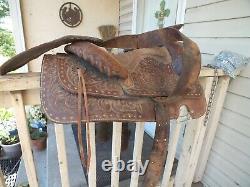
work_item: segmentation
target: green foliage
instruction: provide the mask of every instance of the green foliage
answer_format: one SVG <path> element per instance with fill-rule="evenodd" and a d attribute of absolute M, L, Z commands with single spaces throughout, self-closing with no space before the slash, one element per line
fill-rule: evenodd
<path fill-rule="evenodd" d="M 9 16 L 9 8 L 8 1 L 6 0 L 0 0 L 0 19 L 4 17 Z"/>
<path fill-rule="evenodd" d="M 4 56 L 11 57 L 15 55 L 16 54 L 15 47 L 14 38 L 11 32 L 0 28 L 0 54 L 2 54 Z"/>
<path fill-rule="evenodd" d="M 31 139 L 34 140 L 35 140 L 39 139 L 43 137 L 47 137 L 47 133 L 43 131 L 41 131 L 38 129 L 34 129 L 33 131 L 32 129 L 30 136 L 31 134 Z"/>
<path fill-rule="evenodd" d="M 0 54 L 7 57 L 11 57 L 15 55 L 16 54 L 15 49 L 15 45 L 14 38 L 11 32 L 7 30 L 0 28 Z M 0 20 L 5 17 L 8 16 L 9 16 L 9 6 L 7 0 L 0 0 Z"/>
<path fill-rule="evenodd" d="M 5 145 L 9 145 L 14 144 L 19 142 L 19 138 L 18 135 L 12 135 L 12 136 L 9 134 L 10 133 L 3 130 L 0 130 L 0 140 L 1 144 Z"/>
<path fill-rule="evenodd" d="M 9 131 L 12 130 L 16 129 L 15 125 L 15 121 L 13 121 L 13 118 L 14 116 L 12 112 L 4 108 L 0 108 L 0 128 L 1 126 L 0 133 L 0 143 L 5 145 L 9 145 L 14 144 L 20 141 L 18 135 L 11 135 Z"/>
<path fill-rule="evenodd" d="M 0 108 L 0 121 L 8 121 L 13 117 L 13 113 L 4 108 Z"/>
<path fill-rule="evenodd" d="M 46 124 L 47 120 L 46 116 L 42 110 L 40 105 L 34 105 L 36 106 L 32 106 L 29 110 L 28 117 L 29 124 L 30 123 L 34 121 L 39 121 L 43 123 L 44 124 Z"/>
<path fill-rule="evenodd" d="M 16 136 L 11 136 L 7 138 L 2 139 L 1 142 L 3 145 L 11 145 L 19 142 L 19 138 L 16 134 Z"/>

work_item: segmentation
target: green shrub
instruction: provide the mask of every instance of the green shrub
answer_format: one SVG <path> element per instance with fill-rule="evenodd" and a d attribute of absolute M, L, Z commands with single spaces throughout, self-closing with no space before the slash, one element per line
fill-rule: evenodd
<path fill-rule="evenodd" d="M 15 45 L 14 38 L 11 32 L 7 30 L 5 30 L 1 28 L 0 29 L 0 54 L 4 55 L 2 56 L 10 57 L 14 56 L 16 53 L 15 49 Z"/>
<path fill-rule="evenodd" d="M 7 0 L 0 0 L 0 19 L 4 17 L 9 16 L 9 5 Z"/>

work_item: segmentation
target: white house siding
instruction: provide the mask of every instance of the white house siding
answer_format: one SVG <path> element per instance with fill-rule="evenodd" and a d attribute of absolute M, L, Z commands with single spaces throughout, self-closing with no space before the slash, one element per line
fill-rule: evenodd
<path fill-rule="evenodd" d="M 216 134 L 210 154 L 203 179 L 203 183 L 207 186 L 211 186 L 215 187 L 220 186 L 239 186 L 250 187 L 250 65 L 248 65 L 241 73 L 237 79 L 231 81 L 226 98 Z M 195 41 L 197 42 L 201 49 L 203 65 L 209 63 L 214 57 L 218 53 L 223 50 L 230 50 L 244 55 L 250 57 L 250 0 L 187 0 L 187 6 L 186 10 L 184 32 Z"/>
<path fill-rule="evenodd" d="M 124 35 L 131 34 L 132 32 L 132 27 L 133 9 L 133 0 L 120 0 L 119 9 L 119 35 Z"/>

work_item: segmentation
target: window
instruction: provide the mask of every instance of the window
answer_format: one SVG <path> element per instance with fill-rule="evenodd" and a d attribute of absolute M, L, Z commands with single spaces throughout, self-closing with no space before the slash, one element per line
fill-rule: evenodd
<path fill-rule="evenodd" d="M 24 36 L 23 32 L 23 28 L 21 16 L 20 4 L 19 0 L 0 0 L 0 7 L 1 5 L 0 12 L 0 65 L 13 56 L 25 50 Z M 27 66 L 25 66 L 15 71 L 16 72 L 20 73 L 21 72 L 27 72 Z"/>

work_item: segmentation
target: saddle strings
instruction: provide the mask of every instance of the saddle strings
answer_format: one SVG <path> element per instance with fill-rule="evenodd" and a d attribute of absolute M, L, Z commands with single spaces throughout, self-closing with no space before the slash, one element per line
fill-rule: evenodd
<path fill-rule="evenodd" d="M 90 119 L 89 121 L 88 102 L 87 93 L 85 81 L 83 74 L 83 71 L 80 69 L 78 69 L 78 75 L 79 79 L 78 84 L 78 138 L 80 153 L 80 158 L 83 166 L 87 168 L 87 173 L 88 173 L 91 155 L 90 134 L 89 133 L 89 125 Z M 82 114 L 82 95 L 84 98 L 84 105 L 86 120 L 86 127 L 87 145 L 87 162 L 84 155 L 84 149 L 82 139 L 82 130 L 81 126 Z"/>

